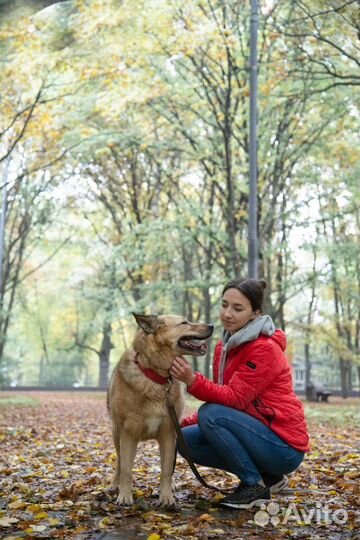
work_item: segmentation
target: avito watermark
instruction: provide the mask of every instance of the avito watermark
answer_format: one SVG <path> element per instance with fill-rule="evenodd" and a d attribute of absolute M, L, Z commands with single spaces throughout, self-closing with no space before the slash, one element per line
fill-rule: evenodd
<path fill-rule="evenodd" d="M 346 510 L 342 508 L 334 510 L 330 509 L 326 504 L 316 503 L 314 507 L 307 510 L 302 508 L 298 509 L 295 503 L 289 503 L 284 512 L 278 503 L 271 501 L 268 505 L 262 504 L 260 510 L 255 513 L 254 520 L 255 524 L 264 527 L 270 523 L 274 526 L 285 525 L 290 522 L 295 522 L 299 525 L 308 525 L 312 524 L 323 525 L 328 525 L 332 524 L 343 525 L 348 521 L 348 514 Z"/>

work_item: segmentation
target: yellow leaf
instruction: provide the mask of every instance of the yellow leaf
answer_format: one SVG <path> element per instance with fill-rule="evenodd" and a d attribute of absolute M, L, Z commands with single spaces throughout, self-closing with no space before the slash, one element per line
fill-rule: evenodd
<path fill-rule="evenodd" d="M 87 467 L 85 471 L 87 473 L 89 473 L 96 472 L 98 468 L 96 467 Z"/>
<path fill-rule="evenodd" d="M 339 458 L 338 462 L 341 463 L 347 462 L 348 461 L 355 460 L 359 459 L 359 455 L 357 454 L 348 454 L 344 456 L 340 458 Z"/>
<path fill-rule="evenodd" d="M 49 518 L 48 523 L 51 526 L 56 526 L 61 524 L 60 520 L 56 518 Z"/>
<path fill-rule="evenodd" d="M 135 489 L 134 494 L 136 498 L 138 498 L 144 496 L 144 491 L 143 491 L 140 489 Z"/>
<path fill-rule="evenodd" d="M 161 538 L 159 534 L 153 533 L 147 537 L 147 540 L 160 540 Z"/>
<path fill-rule="evenodd" d="M 99 522 L 99 525 L 100 529 L 107 529 L 111 521 L 109 517 L 105 517 L 104 519 Z"/>
<path fill-rule="evenodd" d="M 38 512 L 42 510 L 41 506 L 38 504 L 32 504 L 34 505 L 30 505 L 27 509 L 28 511 L 33 512 L 33 513 Z"/>
<path fill-rule="evenodd" d="M 24 501 L 20 500 L 14 502 L 9 504 L 8 507 L 11 509 L 17 509 L 22 508 L 26 506 L 26 503 Z"/>
<path fill-rule="evenodd" d="M 35 519 L 38 520 L 44 519 L 48 517 L 48 514 L 47 513 L 43 511 L 44 512 L 40 512 L 35 515 Z"/>

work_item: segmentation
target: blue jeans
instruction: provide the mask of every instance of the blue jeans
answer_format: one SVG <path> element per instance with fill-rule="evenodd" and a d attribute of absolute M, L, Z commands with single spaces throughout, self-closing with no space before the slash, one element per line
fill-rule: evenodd
<path fill-rule="evenodd" d="M 216 404 L 206 403 L 199 408 L 198 424 L 182 428 L 182 432 L 194 463 L 227 471 L 236 475 L 244 483 L 250 485 L 257 484 L 262 478 L 262 473 L 267 473 L 275 475 L 283 475 L 294 471 L 300 464 L 304 457 L 304 452 L 294 449 L 281 439 L 267 426 L 255 418 L 239 410 Z"/>

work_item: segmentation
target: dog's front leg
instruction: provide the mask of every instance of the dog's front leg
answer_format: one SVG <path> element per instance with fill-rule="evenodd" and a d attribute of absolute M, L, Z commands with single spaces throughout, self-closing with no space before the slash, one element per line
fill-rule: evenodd
<path fill-rule="evenodd" d="M 118 488 L 120 479 L 120 429 L 116 422 L 117 421 L 114 421 L 112 430 L 113 440 L 116 452 L 116 456 L 115 471 L 112 480 L 111 484 L 111 488 Z"/>
<path fill-rule="evenodd" d="M 175 434 L 171 426 L 167 425 L 160 430 L 158 440 L 160 449 L 161 463 L 160 495 L 159 500 L 159 504 L 165 506 L 171 506 L 175 504 L 175 502 L 172 491 L 172 477 L 174 468 L 174 464 L 176 441 Z"/>
<path fill-rule="evenodd" d="M 127 505 L 133 504 L 132 489 L 132 472 L 137 446 L 137 441 L 128 431 L 124 431 L 121 433 L 120 444 L 120 473 L 119 492 L 116 504 Z"/>

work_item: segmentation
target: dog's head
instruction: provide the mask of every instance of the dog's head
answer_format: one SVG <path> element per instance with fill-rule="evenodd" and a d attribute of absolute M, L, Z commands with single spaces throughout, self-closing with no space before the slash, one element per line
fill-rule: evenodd
<path fill-rule="evenodd" d="M 133 313 L 137 323 L 143 332 L 139 339 L 148 346 L 151 347 L 154 354 L 158 351 L 173 355 L 191 355 L 200 356 L 206 353 L 207 347 L 205 340 L 211 336 L 213 331 L 213 326 L 201 323 L 192 323 L 180 316 L 170 315 L 146 315 Z"/>

